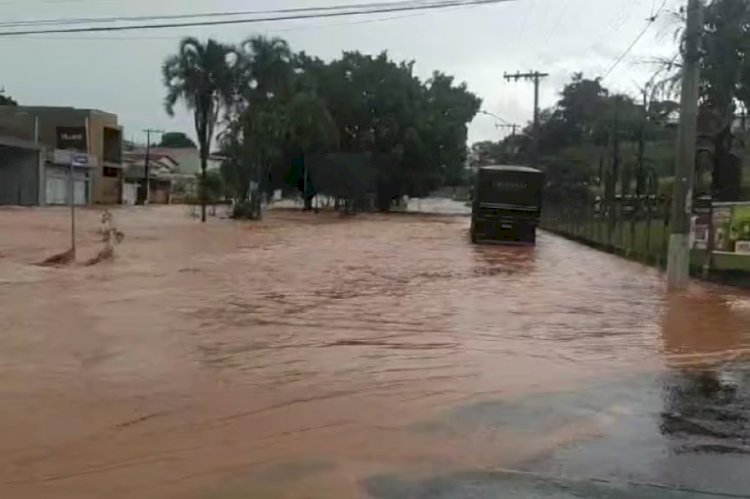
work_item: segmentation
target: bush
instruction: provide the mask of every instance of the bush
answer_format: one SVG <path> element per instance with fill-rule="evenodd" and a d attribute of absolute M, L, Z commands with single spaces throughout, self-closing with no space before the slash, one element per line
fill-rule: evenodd
<path fill-rule="evenodd" d="M 240 201 L 234 204 L 231 217 L 234 219 L 243 219 L 247 220 L 256 218 L 255 213 L 255 208 L 252 202 L 248 201 Z"/>

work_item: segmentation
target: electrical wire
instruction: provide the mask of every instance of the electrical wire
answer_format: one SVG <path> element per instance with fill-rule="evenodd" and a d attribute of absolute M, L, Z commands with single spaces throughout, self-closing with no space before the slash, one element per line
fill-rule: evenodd
<path fill-rule="evenodd" d="M 454 7 L 484 5 L 503 3 L 516 0 L 446 0 L 438 2 L 416 4 L 408 2 L 395 2 L 390 4 L 392 6 L 329 12 L 318 12 L 306 14 L 282 15 L 269 17 L 234 19 L 226 19 L 211 21 L 198 21 L 182 23 L 171 23 L 141 24 L 121 26 L 90 26 L 70 28 L 62 28 L 31 30 L 1 31 L 0 37 L 6 37 L 39 34 L 55 34 L 120 31 L 135 30 L 145 30 L 225 25 L 244 24 L 336 17 L 385 13 L 410 11 L 433 10 Z"/>
<path fill-rule="evenodd" d="M 552 25 L 551 29 L 547 31 L 544 41 L 545 46 L 550 39 L 557 31 L 562 21 L 567 15 L 571 5 L 571 0 L 564 0 L 565 3 L 560 11 L 556 20 Z"/>
<path fill-rule="evenodd" d="M 535 0 L 531 0 L 531 3 L 525 15 L 522 23 L 517 26 L 520 26 L 520 30 L 515 38 L 513 53 L 517 52 L 522 39 L 525 39 L 527 25 L 530 18 L 531 17 L 535 7 Z"/>
<path fill-rule="evenodd" d="M 172 20 L 239 16 L 246 15 L 269 14 L 292 14 L 306 12 L 321 12 L 367 8 L 379 8 L 403 5 L 425 5 L 425 0 L 410 0 L 412 1 L 365 3 L 359 4 L 343 4 L 331 6 L 262 10 L 239 11 L 154 15 L 109 17 L 75 18 L 31 19 L 6 21 L 0 22 L 0 27 L 28 27 L 52 25 L 66 25 L 145 21 Z M 443 0 L 432 3 L 439 4 L 451 0 Z"/>
<path fill-rule="evenodd" d="M 617 34 L 628 19 L 631 12 L 637 0 L 630 0 L 625 7 L 620 9 L 621 11 L 619 16 L 613 19 L 613 20 L 605 29 L 602 36 L 591 46 L 595 48 L 604 46 L 613 36 Z"/>
<path fill-rule="evenodd" d="M 157 36 L 99 36 L 95 35 L 91 36 L 63 36 L 57 37 L 45 35 L 33 36 L 34 35 L 24 36 L 24 40 L 41 40 L 80 41 L 142 41 L 165 40 L 178 40 L 184 35 L 176 33 L 175 35 Z M 330 24 L 316 25 L 295 26 L 287 28 L 283 28 L 273 31 L 280 33 L 332 28 L 375 23 L 421 16 L 428 14 L 424 12 L 416 12 L 397 16 L 393 16 Z"/>
<path fill-rule="evenodd" d="M 647 19 L 646 23 L 642 29 L 635 38 L 604 74 L 601 78 L 602 81 L 606 79 L 630 52 L 633 48 L 642 38 L 648 30 L 655 22 L 665 7 L 668 0 L 663 0 L 661 5 L 653 15 Z"/>

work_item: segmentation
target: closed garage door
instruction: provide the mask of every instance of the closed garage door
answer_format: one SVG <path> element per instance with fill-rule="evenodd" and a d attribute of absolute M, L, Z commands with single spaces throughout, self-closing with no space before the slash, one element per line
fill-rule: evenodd
<path fill-rule="evenodd" d="M 46 186 L 45 190 L 46 196 L 45 202 L 50 205 L 63 204 L 68 204 L 69 184 L 68 170 L 63 167 L 48 166 L 46 173 Z M 77 171 L 74 174 L 74 180 L 75 204 L 82 205 L 88 204 L 89 196 L 89 191 L 88 186 L 89 182 L 87 172 Z"/>

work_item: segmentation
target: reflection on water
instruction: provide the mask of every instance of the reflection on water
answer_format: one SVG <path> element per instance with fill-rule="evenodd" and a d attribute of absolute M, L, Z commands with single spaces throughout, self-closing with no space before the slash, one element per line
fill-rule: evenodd
<path fill-rule="evenodd" d="M 494 276 L 504 274 L 519 274 L 528 275 L 533 271 L 537 253 L 536 248 L 532 247 L 524 246 L 486 245 L 473 245 L 472 250 L 477 264 L 473 267 L 475 276 Z"/>
<path fill-rule="evenodd" d="M 750 354 L 750 332 L 747 327 L 750 322 L 750 312 L 740 305 L 750 303 L 750 296 L 734 296 L 723 293 L 721 289 L 709 285 L 704 288 L 697 288 L 686 294 L 672 296 L 667 299 L 662 327 L 663 348 L 671 365 L 677 367 L 683 366 L 687 368 L 713 367 L 735 359 L 742 360 Z"/>
<path fill-rule="evenodd" d="M 657 271 L 543 233 L 536 248 L 470 245 L 467 217 L 366 215 L 345 219 L 332 215 L 272 211 L 261 224 L 214 223 L 198 227 L 181 212 L 167 207 L 156 218 L 143 210 L 123 210 L 117 222 L 129 237 L 113 263 L 95 268 L 49 270 L 30 280 L 0 280 L 0 391 L 5 405 L 0 413 L 0 497 L 103 497 L 116 498 L 298 497 L 391 497 L 384 490 L 420 490 L 454 476 L 456 491 L 485 480 L 508 482 L 490 491 L 544 487 L 536 480 L 513 480 L 503 474 L 474 475 L 475 470 L 524 467 L 553 474 L 618 477 L 625 471 L 668 482 L 681 480 L 686 455 L 698 453 L 723 460 L 706 482 L 720 483 L 726 471 L 745 464 L 747 387 L 746 358 L 750 319 L 745 295 L 699 285 L 687 296 L 667 298 Z M 83 232 L 96 227 L 97 217 L 82 213 Z M 50 237 L 51 230 L 26 235 L 28 239 Z M 14 230 L 14 219 L 3 219 L 3 230 Z M 29 226 L 19 211 L 18 227 Z M 44 221 L 51 228 L 65 219 Z"/>

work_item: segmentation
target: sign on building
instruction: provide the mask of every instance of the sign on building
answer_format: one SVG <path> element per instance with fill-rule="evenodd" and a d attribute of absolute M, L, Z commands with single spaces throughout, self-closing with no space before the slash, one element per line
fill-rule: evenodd
<path fill-rule="evenodd" d="M 88 150 L 87 145 L 87 140 L 86 127 L 57 127 L 56 131 L 57 137 L 56 149 L 69 150 L 71 149 L 85 152 Z"/>

